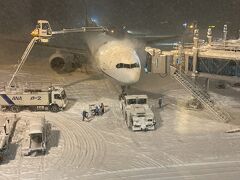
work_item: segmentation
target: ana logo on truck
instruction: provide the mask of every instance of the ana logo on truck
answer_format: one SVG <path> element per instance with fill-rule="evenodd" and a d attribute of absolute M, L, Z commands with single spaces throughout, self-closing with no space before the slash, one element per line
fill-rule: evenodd
<path fill-rule="evenodd" d="M 13 96 L 12 99 L 13 100 L 21 101 L 22 99 L 22 97 L 20 96 Z"/>

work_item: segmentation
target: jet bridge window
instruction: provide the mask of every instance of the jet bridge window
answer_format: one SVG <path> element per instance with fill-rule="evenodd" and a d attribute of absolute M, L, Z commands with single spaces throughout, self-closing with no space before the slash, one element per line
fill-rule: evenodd
<path fill-rule="evenodd" d="M 116 65 L 116 68 L 126 68 L 130 69 L 138 67 L 140 67 L 138 63 L 130 64 L 129 64 L 120 63 Z"/>

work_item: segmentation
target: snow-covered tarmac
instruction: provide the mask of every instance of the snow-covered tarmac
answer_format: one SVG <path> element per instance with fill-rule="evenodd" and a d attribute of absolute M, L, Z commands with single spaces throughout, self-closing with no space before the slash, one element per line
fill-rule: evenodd
<path fill-rule="evenodd" d="M 234 111 L 235 124 L 225 124 L 212 119 L 212 115 L 205 111 L 191 111 L 184 108 L 183 104 L 190 96 L 173 80 L 169 78 L 163 79 L 153 76 L 143 76 L 141 81 L 129 90 L 133 93 L 145 93 L 149 95 L 151 104 L 157 120 L 157 127 L 156 131 L 140 132 L 131 132 L 126 126 L 120 110 L 118 101 L 119 87 L 100 74 L 96 73 L 83 73 L 79 70 L 73 73 L 62 75 L 58 75 L 50 70 L 46 64 L 42 66 L 31 62 L 25 66 L 18 79 L 28 81 L 47 80 L 64 85 L 70 102 L 66 110 L 58 113 L 24 111 L 18 114 L 21 118 L 18 122 L 8 155 L 5 160 L 0 166 L 0 180 L 15 179 L 111 179 L 240 179 L 240 133 L 225 133 L 228 129 L 237 128 L 240 112 L 239 92 L 235 91 L 235 98 L 214 92 L 211 93 Z M 30 118 L 32 114 L 45 117 L 52 125 L 52 131 L 47 145 L 48 149 L 46 156 L 26 157 L 21 155 L 21 146 L 25 125 L 25 119 Z M 89 104 L 102 102 L 108 106 L 107 111 L 103 116 L 97 117 L 88 122 L 82 122 L 81 111 L 88 108 Z M 0 64 L 0 80 L 4 81 L 10 77 L 8 73 L 13 71 L 12 66 Z M 159 96 L 164 96 L 164 109 L 160 110 L 157 106 L 157 100 Z"/>

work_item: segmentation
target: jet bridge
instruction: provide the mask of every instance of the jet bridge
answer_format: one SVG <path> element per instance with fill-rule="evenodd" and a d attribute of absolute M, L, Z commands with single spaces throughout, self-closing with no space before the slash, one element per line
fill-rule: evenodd
<path fill-rule="evenodd" d="M 224 25 L 223 31 L 223 35 L 222 39 L 213 41 L 212 31 L 210 27 L 207 32 L 207 41 L 201 40 L 199 38 L 199 30 L 197 29 L 194 30 L 193 39 L 193 44 L 187 46 L 183 44 L 179 44 L 174 50 L 168 51 L 163 51 L 154 48 L 148 47 L 145 49 L 148 53 L 147 54 L 147 61 L 146 68 L 147 72 L 151 72 L 156 74 L 163 75 L 171 74 L 171 76 L 181 84 L 187 90 L 192 93 L 193 97 L 194 97 L 220 120 L 226 122 L 230 121 L 231 119 L 230 115 L 226 112 L 224 110 L 220 110 L 217 106 L 205 91 L 207 91 L 209 86 L 209 79 L 214 79 L 224 81 L 228 81 L 236 83 L 240 83 L 240 35 L 238 39 L 227 39 L 227 25 Z M 196 78 L 206 78 L 205 84 L 206 90 L 202 89 L 198 84 L 197 86 Z M 172 71 L 169 71 L 170 67 Z"/>
<path fill-rule="evenodd" d="M 214 101 L 204 89 L 195 81 L 187 76 L 182 69 L 181 65 L 183 60 L 182 51 L 182 49 L 180 48 L 177 61 L 175 60 L 174 62 L 174 58 L 172 53 L 168 53 L 163 54 L 159 49 L 147 47 L 145 50 L 148 53 L 147 58 L 147 66 L 151 67 L 147 68 L 148 72 L 161 75 L 164 75 L 160 73 L 164 73 L 165 76 L 169 75 L 181 84 L 187 91 L 191 93 L 193 97 L 197 99 L 203 106 L 213 114 L 216 119 L 221 121 L 224 122 L 229 122 L 231 119 L 230 115 L 225 111 L 217 106 L 216 101 Z M 162 66 L 164 67 L 159 67 Z"/>

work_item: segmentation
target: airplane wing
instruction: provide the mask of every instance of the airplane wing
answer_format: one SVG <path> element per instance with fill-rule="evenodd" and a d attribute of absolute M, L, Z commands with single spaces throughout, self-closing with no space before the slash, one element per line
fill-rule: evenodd
<path fill-rule="evenodd" d="M 57 50 L 61 50 L 60 51 L 69 53 L 74 54 L 88 55 L 89 53 L 88 49 L 86 48 L 87 49 L 80 48 L 76 48 L 64 46 L 65 47 L 52 44 L 42 43 L 36 43 L 36 46 L 41 46 Z M 3 41 L 17 43 L 26 44 L 30 43 L 26 40 L 20 39 L 6 38 L 4 37 L 3 39 L 1 36 L 0 40 Z"/>
<path fill-rule="evenodd" d="M 177 35 L 131 35 L 132 37 L 143 41 L 147 43 L 148 44 L 159 42 L 163 40 L 168 40 L 175 39 L 181 36 Z"/>
<path fill-rule="evenodd" d="M 182 36 L 180 35 L 175 34 L 159 35 L 155 35 L 151 33 L 146 33 L 129 30 L 126 29 L 126 27 L 121 28 L 111 27 L 110 27 L 108 32 L 109 34 L 118 38 L 119 37 L 126 37 L 128 38 L 140 40 L 146 43 L 147 44 L 156 43 L 160 42 L 164 40 L 175 40 L 180 37 Z"/>
<path fill-rule="evenodd" d="M 83 65 L 85 65 L 90 62 L 88 60 L 91 55 L 90 54 L 88 47 L 84 48 L 63 47 L 52 44 L 40 43 L 36 43 L 35 46 L 40 46 L 45 47 L 56 50 L 49 58 L 49 62 L 51 69 L 60 74 L 73 72 L 74 71 Z M 19 43 L 26 45 L 30 42 L 26 40 L 12 38 L 8 38 L 0 35 L 0 39 L 2 42 Z"/>

